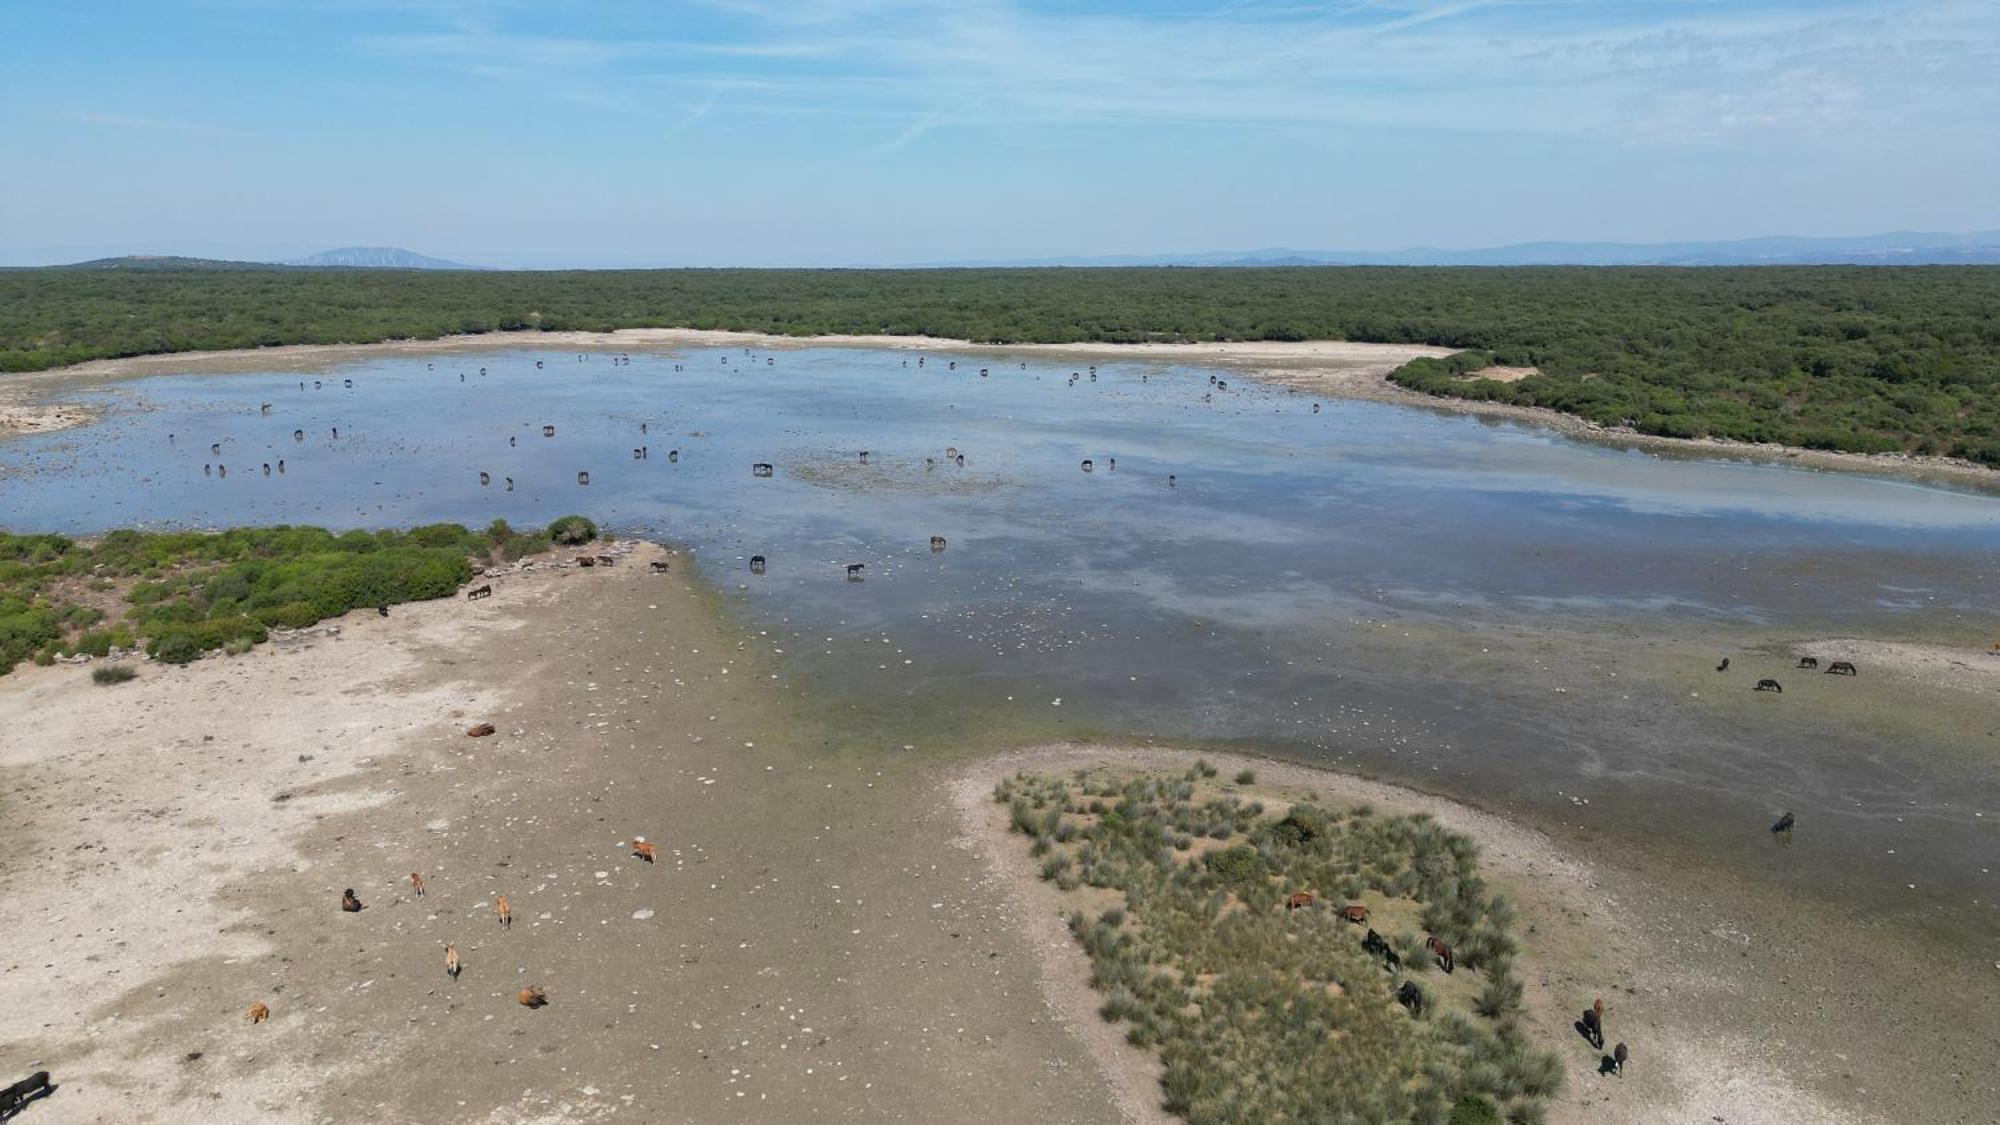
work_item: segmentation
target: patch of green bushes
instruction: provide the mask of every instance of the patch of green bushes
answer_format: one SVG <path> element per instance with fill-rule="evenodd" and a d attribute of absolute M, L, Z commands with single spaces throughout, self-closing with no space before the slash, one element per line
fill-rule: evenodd
<path fill-rule="evenodd" d="M 1302 801 L 1277 818 L 1214 781 L 1215 767 L 1202 761 L 1181 775 L 1098 776 L 1017 774 L 995 787 L 1014 831 L 1033 839 L 1042 877 L 1062 889 L 1087 885 L 1120 893 L 1122 906 L 1070 913 L 1069 928 L 1088 956 L 1103 1018 L 1123 1025 L 1128 1042 L 1159 1053 L 1165 1106 L 1192 1122 L 1539 1122 L 1563 1079 L 1561 1060 L 1527 1041 L 1510 947 L 1447 981 L 1429 976 L 1422 930 L 1390 919 L 1418 917 L 1453 945 L 1510 943 L 1511 910 L 1480 879 L 1473 843 L 1422 816 L 1383 816 L 1364 806 L 1338 811 Z M 1361 933 L 1329 906 L 1365 896 L 1379 905 L 1374 923 L 1405 959 L 1397 974 L 1361 948 Z M 1196 857 L 1180 849 L 1186 825 L 1241 841 Z M 1426 975 L 1424 1014 L 1415 1018 L 1396 1003 L 1396 988 L 1414 975 Z M 1284 897 L 1301 888 L 1318 888 L 1327 902 L 1305 910 L 1286 910 Z"/>
<path fill-rule="evenodd" d="M 445 522 L 399 531 L 333 533 L 320 528 L 287 526 L 237 529 L 218 533 L 113 531 L 92 544 L 57 536 L 0 534 L 0 673 L 29 658 L 48 664 L 58 652 L 103 657 L 113 649 L 141 648 L 165 663 L 186 663 L 216 649 L 238 651 L 265 640 L 273 628 L 300 628 L 356 609 L 450 596 L 494 554 L 512 560 L 549 547 L 549 537 L 518 534 L 502 520 L 477 533 Z M 64 580 L 98 589 L 126 585 L 124 619 L 104 626 L 104 611 L 50 594 Z M 598 529 L 582 516 L 556 521 L 568 535 L 594 539 Z"/>

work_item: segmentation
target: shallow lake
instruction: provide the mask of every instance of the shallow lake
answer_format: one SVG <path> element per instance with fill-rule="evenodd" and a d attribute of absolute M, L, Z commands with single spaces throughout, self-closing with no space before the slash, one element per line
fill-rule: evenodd
<path fill-rule="evenodd" d="M 1285 391 L 1199 368 L 1020 356 L 810 348 L 749 352 L 737 348 L 615 356 L 527 350 L 372 359 L 308 373 L 169 375 L 66 389 L 110 408 L 98 426 L 0 442 L 0 524 L 21 531 L 302 522 L 339 528 L 500 519 L 531 527 L 568 512 L 691 547 L 746 623 L 765 631 L 799 682 L 853 704 L 857 727 L 901 744 L 1085 735 L 1230 741 L 1401 779 L 1562 822 L 1591 800 L 1609 834 L 1644 832 L 1695 848 L 1721 830 L 1758 847 L 1772 808 L 1841 827 L 1814 890 L 1885 895 L 1915 880 L 1938 919 L 1992 918 L 1991 826 L 2000 820 L 2000 746 L 1886 745 L 1879 731 L 1810 717 L 1811 696 L 1788 695 L 1797 722 L 1670 708 L 1687 694 L 1659 664 L 1682 647 L 1838 636 L 1969 641 L 2000 634 L 2000 498 L 1975 492 L 1763 464 L 1675 459 L 1575 442 L 1533 427 Z"/>

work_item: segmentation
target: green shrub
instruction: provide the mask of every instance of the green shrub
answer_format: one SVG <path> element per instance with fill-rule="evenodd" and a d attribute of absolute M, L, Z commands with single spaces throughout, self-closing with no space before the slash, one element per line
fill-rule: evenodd
<path fill-rule="evenodd" d="M 1254 770 L 1246 768 L 1240 771 L 1235 777 L 1236 784 L 1246 786 L 1254 784 L 1257 776 Z"/>
<path fill-rule="evenodd" d="M 1501 1125 L 1502 1118 L 1493 1103 L 1482 1097 L 1468 1094 L 1462 1097 L 1452 1106 L 1447 1125 Z"/>
<path fill-rule="evenodd" d="M 152 654 L 156 660 L 171 664 L 184 664 L 191 663 L 200 657 L 203 649 L 194 636 L 188 633 L 174 633 L 155 643 L 152 650 Z"/>
<path fill-rule="evenodd" d="M 559 518 L 551 523 L 547 530 L 547 535 L 550 540 L 559 545 L 572 546 L 588 543 L 597 538 L 598 530 L 595 524 L 587 518 L 575 514 Z"/>
<path fill-rule="evenodd" d="M 137 675 L 136 670 L 128 665 L 119 664 L 117 665 L 99 665 L 92 669 L 91 677 L 94 683 L 101 685 L 113 685 L 132 681 Z"/>

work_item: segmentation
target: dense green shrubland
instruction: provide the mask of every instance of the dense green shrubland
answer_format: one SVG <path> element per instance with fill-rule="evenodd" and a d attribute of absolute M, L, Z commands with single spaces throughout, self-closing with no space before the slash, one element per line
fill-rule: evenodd
<path fill-rule="evenodd" d="M 500 272 L 239 269 L 0 270 L 0 370 L 31 370 L 110 356 L 293 343 L 348 343 L 510 329 L 593 329 L 662 326 L 749 330 L 799 336 L 834 332 L 938 335 L 989 342 L 1317 339 L 1418 343 L 1473 350 L 1502 364 L 1537 367 L 1543 374 L 1513 383 L 1471 379 L 1453 365 L 1411 364 L 1397 380 L 1421 391 L 1542 406 L 1659 435 L 1721 437 L 1855 451 L 1894 450 L 1960 456 L 2000 467 L 2000 267 L 1819 267 L 1730 268 L 1397 268 L 880 270 L 707 270 Z"/>
<path fill-rule="evenodd" d="M 500 519 L 475 533 L 455 524 L 434 524 L 403 531 L 333 533 L 319 528 L 283 526 L 209 533 L 116 531 L 88 544 L 59 536 L 0 534 L 0 674 L 27 658 L 49 663 L 58 655 L 106 655 L 110 650 L 140 647 L 164 663 L 186 663 L 215 648 L 242 651 L 265 640 L 271 628 L 300 628 L 354 609 L 450 596 L 473 575 L 474 564 L 548 549 L 548 535 L 520 535 Z M 557 526 L 595 528 L 580 517 L 564 517 Z M 121 619 L 100 629 L 107 616 L 103 605 L 114 606 Z"/>
<path fill-rule="evenodd" d="M 1531 1045 L 1522 1019 L 1510 906 L 1478 876 L 1475 846 L 1423 816 L 1379 816 L 1366 806 L 1340 811 L 1302 803 L 1279 815 L 1212 782 L 1213 768 L 1200 764 L 1182 775 L 1017 775 L 999 784 L 995 799 L 1010 806 L 1010 827 L 1033 840 L 1043 878 L 1091 906 L 1072 912 L 1069 926 L 1090 957 L 1105 1019 L 1124 1024 L 1129 1041 L 1161 1055 L 1167 1108 L 1193 1122 L 1305 1121 L 1342 1122 L 1498 1120 L 1538 1121 L 1563 1080 L 1560 1059 Z M 1371 904 L 1373 925 L 1404 955 L 1399 975 L 1361 948 L 1362 928 L 1341 920 L 1336 908 L 1347 901 Z M 1456 973 L 1446 976 L 1423 953 L 1427 933 L 1442 936 L 1458 952 Z M 1397 1005 L 1396 990 L 1407 979 L 1426 995 L 1421 1016 Z M 1314 908 L 1288 912 L 1284 896 L 1307 887 L 1322 895 Z M 1199 839 L 1228 842 L 1197 850 Z"/>

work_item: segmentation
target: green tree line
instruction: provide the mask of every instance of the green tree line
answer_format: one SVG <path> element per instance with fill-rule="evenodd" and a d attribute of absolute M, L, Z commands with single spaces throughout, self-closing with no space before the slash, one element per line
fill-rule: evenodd
<path fill-rule="evenodd" d="M 134 354 L 305 343 L 357 343 L 514 329 L 599 330 L 649 326 L 744 330 L 798 336 L 832 333 L 927 334 L 995 343 L 1339 339 L 1436 345 L 1477 352 L 1477 360 L 1538 368 L 1540 374 L 1511 384 L 1476 378 L 1464 364 L 1415 363 L 1395 375 L 1402 385 L 1433 393 L 1550 407 L 1602 423 L 1673 436 L 1711 436 L 1864 452 L 1899 450 L 2000 464 L 2000 267 L 1824 267 L 1728 268 L 1401 268 L 824 270 L 704 270 L 485 272 L 189 268 L 0 270 L 0 371 L 26 371 Z"/>

